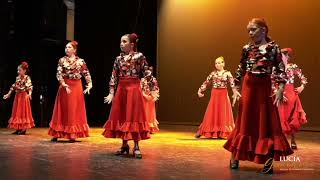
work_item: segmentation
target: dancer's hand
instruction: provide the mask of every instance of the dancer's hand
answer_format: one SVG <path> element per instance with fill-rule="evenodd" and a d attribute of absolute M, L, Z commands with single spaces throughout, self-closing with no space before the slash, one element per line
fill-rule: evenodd
<path fill-rule="evenodd" d="M 151 96 L 154 98 L 151 100 L 155 101 L 159 100 L 160 95 L 159 92 L 155 91 L 152 91 L 151 94 Z"/>
<path fill-rule="evenodd" d="M 234 108 L 234 106 L 237 100 L 238 101 L 240 99 L 241 95 L 235 87 L 232 91 L 233 91 L 232 99 L 233 99 L 232 105 Z"/>
<path fill-rule="evenodd" d="M 62 83 L 64 84 L 61 84 L 65 89 L 68 95 L 69 94 L 72 92 L 69 86 L 70 85 L 65 84 L 67 83 Z"/>
<path fill-rule="evenodd" d="M 90 94 L 90 90 L 92 89 L 92 83 L 89 83 L 86 87 L 86 88 L 83 92 L 84 94 L 88 93 L 86 94 Z"/>
<path fill-rule="evenodd" d="M 30 92 L 28 95 L 27 93 L 27 99 L 28 97 L 31 101 L 32 97 L 32 94 Z"/>
<path fill-rule="evenodd" d="M 7 95 L 6 93 L 3 97 L 3 99 L 8 99 L 9 98 L 11 94 L 9 92 Z"/>
<path fill-rule="evenodd" d="M 287 99 L 284 95 L 284 89 L 282 85 L 281 87 L 279 87 L 277 91 L 271 96 L 275 96 L 275 99 L 273 103 L 274 105 L 279 106 L 281 102 L 282 103 L 287 101 Z"/>
<path fill-rule="evenodd" d="M 297 88 L 295 88 L 295 90 L 299 95 L 304 89 L 304 85 L 302 85 Z"/>
<path fill-rule="evenodd" d="M 109 104 L 112 102 L 114 95 L 110 93 L 109 94 L 107 97 L 104 97 L 104 103 L 108 103 Z"/>
<path fill-rule="evenodd" d="M 197 93 L 199 98 L 205 97 L 204 96 L 204 95 L 201 91 L 197 91 L 199 92 Z"/>

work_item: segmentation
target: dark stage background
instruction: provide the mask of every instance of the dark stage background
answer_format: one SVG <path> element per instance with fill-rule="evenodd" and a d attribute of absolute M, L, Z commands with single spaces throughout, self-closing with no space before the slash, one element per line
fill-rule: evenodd
<path fill-rule="evenodd" d="M 32 103 L 33 115 L 37 126 L 47 126 L 50 121 L 58 85 L 55 75 L 58 59 L 64 55 L 64 47 L 66 43 L 66 7 L 62 0 L 56 0 L 52 1 L 44 0 L 33 1 L 15 0 L 1 0 L 0 5 L 0 98 L 0 119 L 1 127 L 6 127 L 10 115 L 14 97 L 13 96 L 8 100 L 3 100 L 2 97 L 8 91 L 16 76 L 16 68 L 22 60 L 27 60 L 31 66 L 30 73 L 34 87 Z M 108 91 L 108 83 L 110 76 L 114 59 L 120 53 L 119 46 L 121 35 L 128 33 L 135 32 L 140 36 L 138 47 L 139 51 L 143 52 L 151 65 L 156 66 L 157 24 L 157 1 L 141 0 L 96 1 L 76 0 L 75 19 L 75 38 L 79 43 L 78 53 L 80 57 L 84 58 L 92 75 L 93 83 L 93 88 L 90 95 L 86 97 L 86 101 L 88 120 L 90 126 L 102 126 L 108 117 L 110 105 L 103 104 L 103 97 L 107 95 Z"/>

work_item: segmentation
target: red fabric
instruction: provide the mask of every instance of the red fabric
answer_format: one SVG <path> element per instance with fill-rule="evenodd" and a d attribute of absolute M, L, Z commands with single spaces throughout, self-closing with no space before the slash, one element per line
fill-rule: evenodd
<path fill-rule="evenodd" d="M 286 96 L 288 100 L 284 103 L 281 104 L 278 108 L 279 113 L 281 121 L 282 128 L 284 133 L 289 135 L 298 131 L 303 124 L 307 123 L 306 115 L 301 104 L 300 99 L 298 95 L 295 91 L 294 86 L 293 84 L 287 84 L 284 91 Z"/>
<path fill-rule="evenodd" d="M 230 100 L 228 94 L 228 92 L 226 88 L 213 88 L 211 92 L 211 97 L 205 113 L 204 118 L 200 126 L 199 127 L 197 134 L 204 136 L 208 138 L 219 138 L 217 137 L 225 138 L 229 135 L 234 128 L 234 122 Z"/>
<path fill-rule="evenodd" d="M 259 164 L 265 163 L 270 157 L 274 157 L 275 161 L 280 161 L 280 156 L 287 156 L 293 153 L 285 136 L 282 131 L 279 117 L 276 106 L 273 105 L 271 94 L 271 80 L 269 75 L 255 75 L 247 72 L 243 81 L 241 97 L 239 104 L 239 109 L 235 129 L 233 130 L 224 146 L 224 148 L 233 153 L 235 159 L 252 161 Z"/>
<path fill-rule="evenodd" d="M 66 91 L 62 86 L 59 87 L 55 102 L 54 109 L 51 122 L 50 121 L 50 126 L 48 134 L 51 136 L 58 138 L 62 138 L 73 139 L 87 137 L 89 136 L 89 127 L 87 123 L 87 120 L 85 104 L 83 92 L 82 84 L 80 79 L 74 80 L 76 79 L 64 79 L 66 84 L 70 86 L 71 92 L 69 95 Z"/>
<path fill-rule="evenodd" d="M 123 77 L 120 78 L 116 93 L 113 100 L 110 114 L 108 119 L 104 126 L 105 130 L 104 129 L 103 135 L 107 138 L 121 138 L 124 140 L 132 140 L 136 141 L 148 139 L 150 138 L 150 128 L 149 123 L 147 120 L 144 105 L 142 91 L 140 85 L 140 81 L 138 78 L 130 77 Z"/>
<path fill-rule="evenodd" d="M 159 127 L 158 126 L 159 122 L 157 121 L 156 116 L 155 101 L 151 100 L 146 100 L 148 99 L 144 97 L 144 103 L 146 114 L 147 119 L 149 123 L 150 128 L 150 132 L 152 133 L 157 132 L 159 131 Z"/>
<path fill-rule="evenodd" d="M 27 92 L 17 92 L 15 96 L 14 101 L 12 112 L 12 114 L 9 120 L 9 123 L 8 128 L 19 129 L 29 129 L 35 126 L 33 117 L 32 116 L 32 112 L 29 98 L 27 98 Z"/>

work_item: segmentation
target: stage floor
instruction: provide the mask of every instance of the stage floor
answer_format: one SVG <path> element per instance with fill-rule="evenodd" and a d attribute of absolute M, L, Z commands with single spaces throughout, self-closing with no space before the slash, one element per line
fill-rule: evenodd
<path fill-rule="evenodd" d="M 60 179 L 67 180 L 120 179 L 124 180 L 135 179 L 143 179 L 147 180 L 160 179 L 188 179 L 192 180 L 203 179 L 306 179 L 320 179 L 320 132 L 300 132 L 297 136 L 298 149 L 291 158 L 297 161 L 275 162 L 275 171 L 273 175 L 263 175 L 255 172 L 263 166 L 248 162 L 240 162 L 240 168 L 237 170 L 229 170 L 229 160 L 230 154 L 222 148 L 225 140 L 203 139 L 195 139 L 194 134 L 196 130 L 196 126 L 168 125 L 160 125 L 161 132 L 153 135 L 152 139 L 141 142 L 141 150 L 143 154 L 143 159 L 134 159 L 130 149 L 130 156 L 119 157 L 112 154 L 121 146 L 121 140 L 117 139 L 107 139 L 102 136 L 102 128 L 92 128 L 90 133 L 91 137 L 82 139 L 75 143 L 70 143 L 63 141 L 56 143 L 49 142 L 50 138 L 47 134 L 47 128 L 34 128 L 27 132 L 27 135 L 10 135 L 13 131 L 9 129 L 0 129 L 0 179 L 9 180 L 23 179 L 28 180 Z M 132 142 L 130 144 L 132 148 Z"/>

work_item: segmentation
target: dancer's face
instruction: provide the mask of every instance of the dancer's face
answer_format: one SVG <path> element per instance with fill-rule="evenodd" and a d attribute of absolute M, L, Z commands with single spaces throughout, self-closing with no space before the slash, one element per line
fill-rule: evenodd
<path fill-rule="evenodd" d="M 219 58 L 215 60 L 215 66 L 217 70 L 224 70 L 224 66 L 225 66 L 224 60 L 223 60 Z"/>
<path fill-rule="evenodd" d="M 289 62 L 290 58 L 290 56 L 286 53 L 282 53 L 282 59 L 284 64 L 287 64 Z"/>
<path fill-rule="evenodd" d="M 18 75 L 23 76 L 26 74 L 26 70 L 24 69 L 20 66 L 18 66 L 17 71 Z"/>
<path fill-rule="evenodd" d="M 76 51 L 76 49 L 70 44 L 72 43 L 68 43 L 65 47 L 65 52 L 67 56 L 75 55 Z"/>
<path fill-rule="evenodd" d="M 266 34 L 266 29 L 262 27 L 260 27 L 256 24 L 252 22 L 249 22 L 248 26 L 247 24 L 247 29 L 249 36 L 249 37 L 253 42 L 258 43 L 256 42 L 261 42 L 264 38 L 265 40 Z"/>
<path fill-rule="evenodd" d="M 125 53 L 130 53 L 128 52 L 132 51 L 133 47 L 133 43 L 130 43 L 130 40 L 128 36 L 126 35 L 125 35 L 121 37 L 120 46 L 121 51 Z"/>

